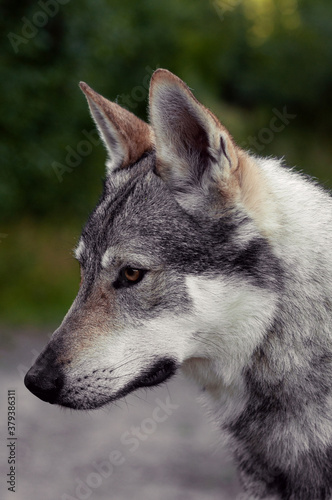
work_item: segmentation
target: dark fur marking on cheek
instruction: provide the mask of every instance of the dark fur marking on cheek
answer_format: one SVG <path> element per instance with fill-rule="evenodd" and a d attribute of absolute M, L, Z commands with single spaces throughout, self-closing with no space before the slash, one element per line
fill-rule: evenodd
<path fill-rule="evenodd" d="M 166 231 L 162 241 L 163 245 L 163 256 L 169 265 L 181 273 L 197 275 L 207 272 L 221 272 L 225 275 L 238 274 L 250 280 L 254 285 L 276 291 L 282 290 L 283 273 L 278 259 L 273 253 L 267 241 L 255 233 L 245 248 L 237 249 L 232 240 L 235 232 L 241 232 L 241 225 L 245 226 L 250 222 L 246 216 L 238 219 L 229 217 L 213 223 L 209 220 L 195 221 L 187 220 L 187 225 L 175 239 Z"/>
<path fill-rule="evenodd" d="M 276 290 L 280 290 L 283 272 L 279 261 L 270 248 L 268 242 L 262 238 L 256 237 L 249 242 L 248 246 L 237 254 L 232 262 L 235 272 L 238 272 L 252 279 L 255 284 L 261 287 L 271 288 Z"/>

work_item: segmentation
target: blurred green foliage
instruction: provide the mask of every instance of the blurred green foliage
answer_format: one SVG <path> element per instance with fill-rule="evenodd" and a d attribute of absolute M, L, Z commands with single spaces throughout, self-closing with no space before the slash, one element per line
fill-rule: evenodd
<path fill-rule="evenodd" d="M 106 153 L 101 145 L 95 145 L 94 127 L 78 83 L 82 79 L 99 92 L 146 119 L 148 79 L 156 67 L 168 68 L 187 82 L 201 101 L 213 109 L 238 142 L 259 154 L 284 156 L 289 164 L 295 164 L 330 186 L 332 177 L 330 167 L 331 147 L 332 75 L 332 3 L 328 0 L 175 0 L 157 2 L 152 0 L 46 0 L 13 2 L 1 0 L 0 11 L 3 36 L 0 41 L 2 100 L 0 152 L 2 160 L 0 175 L 0 242 L 1 264 L 0 316 L 7 322 L 30 323 L 56 321 L 74 296 L 78 278 L 76 265 L 70 259 L 70 251 L 88 212 L 94 205 L 100 191 Z M 255 149 L 249 139 L 268 126 L 275 110 L 282 111 L 286 105 L 288 112 L 296 116 L 285 129 Z"/>

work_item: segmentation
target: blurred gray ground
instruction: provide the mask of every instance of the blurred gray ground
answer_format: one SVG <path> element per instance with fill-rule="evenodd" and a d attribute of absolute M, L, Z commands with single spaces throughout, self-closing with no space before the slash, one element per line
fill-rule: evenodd
<path fill-rule="evenodd" d="M 1 414 L 1 489 L 0 496 L 2 500 L 171 500 L 234 500 L 240 491 L 232 459 L 220 443 L 219 433 L 209 419 L 207 412 L 198 401 L 199 390 L 180 374 L 163 386 L 146 391 L 142 390 L 107 408 L 88 412 L 65 410 L 40 401 L 24 388 L 22 373 L 31 365 L 33 358 L 47 340 L 46 334 L 43 342 L 37 337 L 21 332 L 12 336 L 11 345 L 1 349 L 1 392 L 0 396 Z M 8 471 L 6 442 L 7 434 L 7 389 L 17 389 L 17 481 L 15 494 L 7 490 L 6 475 Z M 173 407 L 168 410 L 169 416 L 163 409 L 153 413 L 155 408 L 169 399 Z M 139 427 L 140 437 L 134 437 L 135 428 Z M 156 415 L 164 420 L 157 423 L 152 416 Z M 110 454 L 115 463 L 111 465 Z"/>

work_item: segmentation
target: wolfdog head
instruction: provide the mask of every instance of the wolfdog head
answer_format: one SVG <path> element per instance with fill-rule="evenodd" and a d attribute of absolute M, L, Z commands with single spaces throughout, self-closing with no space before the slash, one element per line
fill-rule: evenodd
<path fill-rule="evenodd" d="M 231 136 L 212 113 L 197 101 L 185 84 L 169 71 L 159 69 L 152 76 L 150 91 L 150 126 L 113 102 L 109 102 L 83 82 L 81 86 L 109 155 L 102 197 L 86 224 L 74 254 L 81 267 L 81 285 L 77 296 L 65 318 L 25 378 L 27 388 L 44 401 L 78 409 L 97 408 L 140 387 L 159 384 L 173 375 L 179 366 L 199 374 L 202 384 L 213 387 L 216 381 L 231 385 L 251 357 L 272 318 L 280 273 L 277 260 L 270 250 L 269 235 L 273 209 L 266 190 L 263 177 L 253 158 L 236 146 Z"/>

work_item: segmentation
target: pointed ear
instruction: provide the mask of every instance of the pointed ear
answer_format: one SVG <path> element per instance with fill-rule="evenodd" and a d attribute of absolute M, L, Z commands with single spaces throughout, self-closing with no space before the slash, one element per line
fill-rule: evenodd
<path fill-rule="evenodd" d="M 113 102 L 107 100 L 92 89 L 85 82 L 80 82 L 80 87 L 87 99 L 92 116 L 98 128 L 100 136 L 105 144 L 109 154 L 110 160 L 107 164 L 109 173 L 117 168 L 123 168 L 134 163 L 146 152 L 153 148 L 153 142 L 152 131 L 148 124 L 139 119 L 135 115 Z"/>
<path fill-rule="evenodd" d="M 177 198 L 180 203 L 182 194 L 192 195 L 192 200 L 200 194 L 207 194 L 212 183 L 217 183 L 221 186 L 226 184 L 232 171 L 236 170 L 238 163 L 237 150 L 229 133 L 209 110 L 200 104 L 183 81 L 167 70 L 159 69 L 152 76 L 150 88 L 150 121 L 154 130 L 157 158 L 157 172 L 169 185 L 172 190 L 178 194 Z"/>

